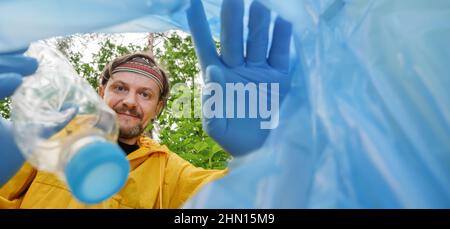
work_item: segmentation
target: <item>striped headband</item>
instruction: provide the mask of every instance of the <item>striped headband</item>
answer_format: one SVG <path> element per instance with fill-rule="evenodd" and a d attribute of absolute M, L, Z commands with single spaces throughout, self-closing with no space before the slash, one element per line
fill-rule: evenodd
<path fill-rule="evenodd" d="M 112 73 L 113 74 L 117 72 L 130 72 L 139 74 L 145 76 L 154 80 L 157 84 L 160 89 L 161 93 L 163 93 L 163 79 L 162 75 L 159 70 L 153 67 L 137 62 L 134 62 L 130 61 L 132 62 L 127 62 L 120 65 L 113 70 Z"/>

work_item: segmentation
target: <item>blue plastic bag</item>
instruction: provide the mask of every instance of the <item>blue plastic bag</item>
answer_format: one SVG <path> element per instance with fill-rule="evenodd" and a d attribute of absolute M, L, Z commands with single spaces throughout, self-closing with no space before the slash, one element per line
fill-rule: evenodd
<path fill-rule="evenodd" d="M 206 187 L 184 207 L 242 208 L 450 208 L 450 95 L 445 91 L 450 85 L 449 74 L 445 67 L 450 63 L 450 23 L 450 1 L 435 1 L 431 4 L 420 0 L 388 1 L 262 1 L 293 22 L 296 32 L 295 44 L 299 57 L 292 72 L 294 80 L 290 95 L 280 110 L 280 127 L 272 132 L 264 147 L 244 158 L 237 158 L 231 164 L 231 172 L 229 176 Z"/>
<path fill-rule="evenodd" d="M 234 159 L 230 164 L 230 175 L 206 186 L 185 207 L 205 208 L 209 207 L 218 208 L 450 208 L 450 94 L 446 91 L 450 86 L 450 75 L 447 69 L 450 63 L 450 0 L 425 1 L 421 0 L 259 0 L 293 24 L 295 34 L 292 55 L 292 70 L 293 84 L 290 94 L 281 106 L 279 127 L 272 132 L 262 148 L 244 157 Z M 145 32 L 178 29 L 188 30 L 183 10 L 187 5 L 178 5 L 172 13 L 148 16 L 144 10 L 133 11 L 128 8 L 139 1 L 128 1 L 122 4 L 112 4 L 113 8 L 97 9 L 93 7 L 98 1 L 89 1 L 96 14 L 117 18 L 97 25 L 95 17 L 87 24 L 71 27 L 55 27 L 41 33 L 39 29 L 28 31 L 37 27 L 37 19 L 21 21 L 25 7 L 34 7 L 38 1 L 1 1 L 0 6 L 0 52 L 25 46 L 28 42 L 50 36 L 69 34 L 76 32 Z M 203 0 L 212 30 L 219 34 L 220 0 Z M 64 15 L 51 14 L 57 7 L 50 4 L 46 12 L 36 12 L 36 16 L 46 14 L 55 25 L 64 25 Z M 70 10 L 74 15 L 82 15 L 87 8 L 80 7 Z M 129 13 L 118 19 L 116 10 Z"/>

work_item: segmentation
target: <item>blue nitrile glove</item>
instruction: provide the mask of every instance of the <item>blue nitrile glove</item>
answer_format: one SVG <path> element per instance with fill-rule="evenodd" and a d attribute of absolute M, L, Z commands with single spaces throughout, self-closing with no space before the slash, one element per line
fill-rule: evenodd
<path fill-rule="evenodd" d="M 22 49 L 15 52 L 5 53 L 0 53 L 0 100 L 13 94 L 16 89 L 22 82 L 22 76 L 26 76 L 34 73 L 38 66 L 36 59 L 29 57 L 24 56 L 23 54 L 27 49 Z"/>
<path fill-rule="evenodd" d="M 0 99 L 2 99 L 13 94 L 16 89 L 22 82 L 22 76 L 26 76 L 32 74 L 36 71 L 38 64 L 34 58 L 26 57 L 22 54 L 27 50 L 25 49 L 10 53 L 0 53 Z M 17 170 L 23 163 L 23 158 L 16 144 L 12 133 L 11 126 L 9 122 L 0 117 L 0 186 L 12 177 Z"/>
<path fill-rule="evenodd" d="M 259 98 L 264 91 L 259 89 L 260 83 L 279 83 L 279 93 L 274 94 L 279 102 L 278 108 L 290 87 L 289 66 L 289 56 L 292 28 L 291 24 L 280 18 L 276 19 L 272 43 L 267 57 L 269 43 L 268 38 L 271 12 L 257 1 L 253 2 L 250 9 L 249 26 L 249 33 L 247 41 L 247 53 L 244 57 L 243 23 L 244 5 L 243 0 L 229 0 L 223 1 L 221 16 L 221 57 L 218 56 L 206 18 L 201 0 L 191 0 L 191 5 L 187 12 L 187 17 L 203 73 L 205 85 L 202 98 L 203 114 L 203 125 L 207 133 L 227 151 L 235 156 L 243 155 L 261 146 L 264 142 L 271 128 L 277 127 L 279 117 L 272 117 L 272 126 L 263 123 L 268 120 L 260 116 L 259 106 L 262 105 L 258 101 L 257 118 L 249 118 L 249 98 L 245 99 L 246 114 L 245 118 L 237 118 L 237 109 L 225 104 L 233 100 L 220 100 L 212 110 L 223 107 L 224 118 L 215 117 L 210 113 L 206 115 L 205 111 L 213 102 L 218 91 L 216 86 L 220 85 L 224 94 L 224 98 L 232 94 L 226 92 L 226 83 L 256 84 L 258 93 L 253 96 Z M 268 101 L 263 104 L 270 104 L 271 92 L 270 88 L 267 92 Z M 228 111 L 233 118 L 225 118 Z M 234 103 L 238 102 L 234 97 Z M 210 94 L 211 90 L 216 91 Z"/>

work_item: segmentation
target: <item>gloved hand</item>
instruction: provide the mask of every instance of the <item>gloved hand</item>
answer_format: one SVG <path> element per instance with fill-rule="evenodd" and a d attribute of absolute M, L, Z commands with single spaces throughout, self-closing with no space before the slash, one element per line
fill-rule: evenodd
<path fill-rule="evenodd" d="M 264 142 L 271 128 L 276 127 L 278 118 L 276 113 L 272 118 L 273 127 L 268 127 L 264 122 L 268 118 L 261 116 L 261 105 L 273 105 L 272 109 L 275 113 L 289 89 L 291 79 L 288 74 L 289 68 L 289 56 L 292 28 L 291 24 L 280 18 L 276 19 L 271 47 L 267 58 L 270 18 L 271 12 L 257 1 L 253 2 L 250 8 L 250 14 L 248 27 L 249 31 L 246 56 L 244 56 L 243 25 L 244 4 L 242 0 L 229 0 L 223 1 L 221 16 L 221 57 L 217 54 L 202 4 L 200 0 L 191 0 L 191 5 L 187 12 L 187 16 L 193 39 L 200 62 L 205 84 L 202 97 L 203 115 L 203 124 L 205 131 L 227 151 L 235 156 L 242 155 L 260 147 Z M 229 99 L 234 93 L 227 93 L 227 86 L 236 85 L 235 83 L 242 83 L 249 88 L 253 87 L 248 83 L 254 83 L 257 93 L 247 97 L 243 99 L 234 98 Z M 228 102 L 241 102 L 245 101 L 246 118 L 237 118 L 239 111 Z M 248 104 L 252 100 L 248 97 L 257 98 L 259 115 L 255 118 L 250 117 L 252 106 Z M 206 111 L 211 108 L 209 107 L 216 100 L 215 109 L 219 109 L 218 113 L 222 113 L 224 118 L 214 116 Z M 262 83 L 278 83 L 279 91 L 272 91 L 275 87 L 265 90 Z M 221 87 L 225 99 L 215 99 L 220 92 L 217 87 Z M 259 101 L 267 90 L 267 101 Z M 220 107 L 223 107 L 223 112 L 220 112 Z"/>
<path fill-rule="evenodd" d="M 29 57 L 24 56 L 23 53 L 28 49 L 22 49 L 15 52 L 5 53 L 0 53 L 0 99 L 4 99 L 4 98 L 13 94 L 16 89 L 22 82 L 22 76 L 26 76 L 34 73 L 38 66 L 36 59 Z"/>
<path fill-rule="evenodd" d="M 26 49 L 25 49 L 10 53 L 0 53 L 0 99 L 2 99 L 13 94 L 16 89 L 22 82 L 22 76 L 26 76 L 35 72 L 38 65 L 37 61 L 33 58 L 22 56 Z M 1 145 L 0 154 L 0 187 L 12 176 L 23 163 L 23 158 L 15 142 L 11 128 L 11 126 L 9 122 L 0 117 L 0 147 Z"/>

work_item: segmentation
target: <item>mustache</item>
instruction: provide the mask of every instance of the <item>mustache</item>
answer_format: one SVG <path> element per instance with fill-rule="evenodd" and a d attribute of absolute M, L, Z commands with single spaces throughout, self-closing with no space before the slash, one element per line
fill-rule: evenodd
<path fill-rule="evenodd" d="M 139 118 L 141 120 L 143 115 L 135 108 L 130 108 L 124 105 L 119 105 L 113 108 L 116 113 L 120 113 L 134 116 Z"/>

